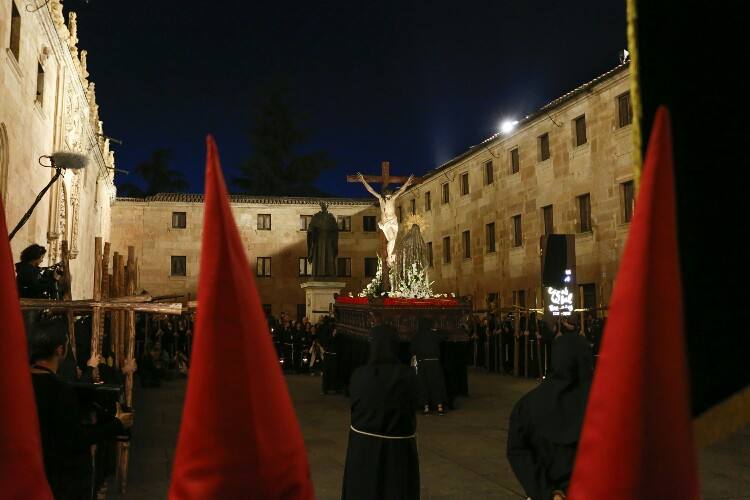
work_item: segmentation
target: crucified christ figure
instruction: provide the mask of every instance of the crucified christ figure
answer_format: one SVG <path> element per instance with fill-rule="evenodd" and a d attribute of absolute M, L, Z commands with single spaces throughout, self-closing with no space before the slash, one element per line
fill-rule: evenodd
<path fill-rule="evenodd" d="M 395 249 L 398 232 L 398 222 L 395 209 L 395 205 L 396 201 L 408 186 L 413 182 L 414 177 L 412 174 L 402 186 L 392 193 L 387 188 L 383 190 L 382 195 L 375 190 L 365 179 L 362 173 L 357 174 L 358 179 L 372 195 L 378 199 L 381 210 L 381 219 L 378 225 L 383 232 L 387 241 L 387 261 L 389 266 L 395 265 Z"/>

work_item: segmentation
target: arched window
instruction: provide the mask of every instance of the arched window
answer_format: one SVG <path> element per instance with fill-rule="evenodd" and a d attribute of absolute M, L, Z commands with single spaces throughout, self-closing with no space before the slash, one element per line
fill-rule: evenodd
<path fill-rule="evenodd" d="M 7 183 L 9 167 L 9 149 L 8 138 L 6 128 L 4 123 L 0 123 L 0 200 L 5 203 L 7 196 Z"/>

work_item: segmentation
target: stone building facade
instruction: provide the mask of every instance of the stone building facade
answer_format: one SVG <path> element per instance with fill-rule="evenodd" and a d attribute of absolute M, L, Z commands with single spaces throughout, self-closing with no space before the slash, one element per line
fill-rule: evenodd
<path fill-rule="evenodd" d="M 583 85 L 516 123 L 514 129 L 495 135 L 427 174 L 400 198 L 401 235 L 412 212 L 424 220 L 423 236 L 431 249 L 430 277 L 437 292 L 471 296 L 476 310 L 514 304 L 541 305 L 539 240 L 547 232 L 575 234 L 577 283 L 583 286 L 586 307 L 606 305 L 632 214 L 634 190 L 628 65 L 622 65 Z M 158 195 L 148 199 L 118 199 L 113 208 L 113 250 L 124 252 L 127 244 L 137 243 L 142 286 L 153 294 L 196 292 L 203 207 L 200 195 Z M 271 276 L 256 278 L 262 298 L 275 314 L 282 311 L 293 313 L 304 300 L 298 262 L 305 254 L 305 232 L 300 230 L 300 217 L 317 212 L 317 199 L 261 198 L 235 196 L 232 205 L 252 266 L 263 266 L 262 258 L 271 257 Z M 333 215 L 351 217 L 351 231 L 342 233 L 339 256 L 352 259 L 344 293 L 358 293 L 371 278 L 365 275 L 365 258 L 373 259 L 380 244 L 373 218 L 380 215 L 372 200 L 330 199 Z M 184 257 L 185 266 L 172 263 L 173 257 Z M 269 216 L 270 229 L 258 229 L 267 223 L 261 216 Z"/>
<path fill-rule="evenodd" d="M 128 245 L 136 245 L 136 256 L 139 260 L 139 285 L 153 295 L 196 293 L 197 289 L 203 219 L 203 195 L 162 194 L 144 199 L 119 198 L 113 208 L 112 251 L 126 253 Z M 306 224 L 319 209 L 320 199 L 308 198 L 232 196 L 231 205 L 264 305 L 275 314 L 285 311 L 293 315 L 304 310 L 305 294 L 299 285 L 310 279 L 311 268 L 304 263 L 307 255 Z M 369 199 L 324 199 L 329 205 L 329 210 L 339 221 L 338 280 L 347 284 L 342 293 L 358 293 L 371 279 L 373 262 L 365 260 L 375 258 L 379 240 L 375 221 L 379 211 Z"/>
<path fill-rule="evenodd" d="M 76 13 L 70 12 L 65 20 L 61 0 L 52 0 L 47 3 L 15 0 L 0 0 L 0 193 L 9 230 L 19 221 L 43 187 L 49 182 L 55 171 L 39 166 L 40 157 L 59 151 L 74 152 L 88 156 L 87 168 L 77 171 L 67 171 L 42 200 L 25 226 L 12 241 L 12 252 L 17 259 L 23 248 L 34 242 L 48 247 L 47 265 L 59 261 L 61 241 L 68 240 L 71 251 L 72 290 L 74 298 L 91 297 L 93 282 L 92 264 L 94 236 L 110 237 L 111 206 L 116 196 L 114 184 L 114 157 L 104 136 L 96 102 L 94 83 L 89 81 L 86 50 L 78 50 Z"/>
<path fill-rule="evenodd" d="M 428 222 L 423 233 L 433 252 L 431 275 L 437 290 L 472 296 L 475 308 L 480 309 L 491 303 L 495 306 L 522 305 L 541 305 L 540 262 L 540 237 L 547 232 L 575 234 L 577 283 L 581 285 L 586 307 L 606 305 L 627 233 L 634 203 L 634 196 L 629 66 L 627 62 L 564 95 L 516 123 L 512 131 L 497 134 L 432 171 L 402 198 L 401 210 L 405 217 L 414 210 Z"/>

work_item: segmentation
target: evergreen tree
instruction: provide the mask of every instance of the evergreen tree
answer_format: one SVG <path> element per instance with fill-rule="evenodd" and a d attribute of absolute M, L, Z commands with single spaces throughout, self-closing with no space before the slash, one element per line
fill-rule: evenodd
<path fill-rule="evenodd" d="M 138 175 L 145 183 L 147 189 L 142 189 L 137 185 L 133 183 L 124 183 L 118 187 L 118 194 L 122 196 L 139 197 L 151 196 L 160 193 L 166 193 L 183 192 L 188 188 L 188 183 L 183 172 L 170 167 L 171 154 L 169 150 L 164 149 L 160 149 L 153 152 L 149 160 L 141 163 L 136 167 L 134 173 Z"/>
<path fill-rule="evenodd" d="M 259 106 L 250 135 L 250 144 L 252 148 L 252 156 L 238 167 L 239 175 L 232 180 L 240 192 L 255 195 L 296 196 L 308 196 L 325 195 L 313 184 L 322 172 L 334 166 L 326 152 L 320 151 L 300 154 L 296 149 L 306 141 L 308 134 L 298 123 L 298 118 L 290 109 L 280 91 L 272 91 L 264 102 Z"/>

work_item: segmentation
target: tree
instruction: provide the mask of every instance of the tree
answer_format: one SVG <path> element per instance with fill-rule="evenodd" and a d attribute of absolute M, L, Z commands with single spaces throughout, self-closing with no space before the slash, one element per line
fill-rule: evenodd
<path fill-rule="evenodd" d="M 281 91 L 276 90 L 271 92 L 267 98 L 258 108 L 253 126 L 250 131 L 250 143 L 253 151 L 252 156 L 238 167 L 239 175 L 232 180 L 242 193 L 255 195 L 300 196 L 321 195 L 326 194 L 313 185 L 323 171 L 333 168 L 333 163 L 325 152 L 321 151 L 299 154 L 296 149 L 308 139 L 308 133 L 299 126 L 297 118 L 288 106 Z"/>
<path fill-rule="evenodd" d="M 183 172 L 170 167 L 171 151 L 164 149 L 159 149 L 151 153 L 150 159 L 141 163 L 136 167 L 134 172 L 145 182 L 146 190 L 142 189 L 137 185 L 133 183 L 124 183 L 118 187 L 119 194 L 123 196 L 140 197 L 150 196 L 159 193 L 183 192 L 188 188 L 188 183 Z"/>

